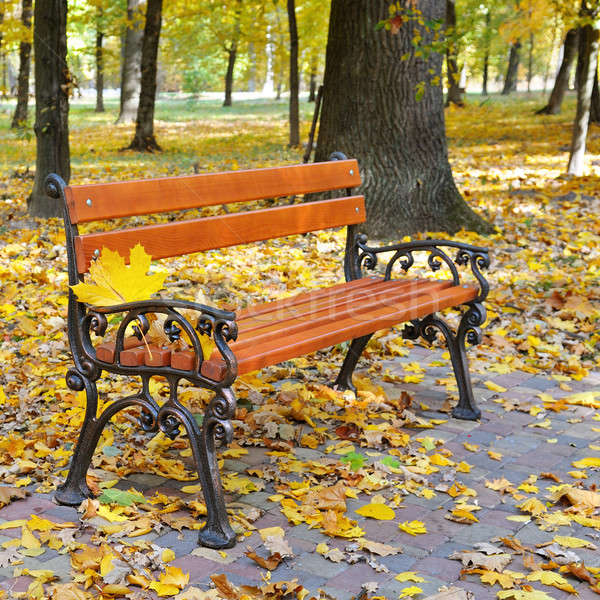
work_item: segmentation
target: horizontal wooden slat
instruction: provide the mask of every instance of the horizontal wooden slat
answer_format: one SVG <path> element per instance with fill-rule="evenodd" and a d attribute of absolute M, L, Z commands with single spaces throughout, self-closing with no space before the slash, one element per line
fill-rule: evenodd
<path fill-rule="evenodd" d="M 324 348 L 417 318 L 421 318 L 432 313 L 473 300 L 479 291 L 473 287 L 453 286 L 440 290 L 435 290 L 412 298 L 406 302 L 400 301 L 395 304 L 382 306 L 374 309 L 370 308 L 366 313 L 349 316 L 339 320 L 327 322 L 290 335 L 271 335 L 268 341 L 243 347 L 236 351 L 236 344 L 231 345 L 238 361 L 238 373 L 243 374 Z"/>
<path fill-rule="evenodd" d="M 364 196 L 354 196 L 294 205 L 163 224 L 78 236 L 74 239 L 78 269 L 80 273 L 86 272 L 95 251 L 106 247 L 128 258 L 130 249 L 139 242 L 154 259 L 176 256 L 212 249 L 219 248 L 350 224 L 363 223 L 365 218 Z"/>
<path fill-rule="evenodd" d="M 361 184 L 357 161 L 348 160 L 219 173 L 75 186 L 70 186 L 64 189 L 72 223 L 78 223 L 216 205 L 355 187 Z"/>

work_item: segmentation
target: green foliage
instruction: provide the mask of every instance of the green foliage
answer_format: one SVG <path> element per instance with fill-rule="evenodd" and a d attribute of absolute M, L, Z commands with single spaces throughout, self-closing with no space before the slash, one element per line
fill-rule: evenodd
<path fill-rule="evenodd" d="M 354 451 L 352 451 L 340 457 L 343 463 L 349 463 L 352 470 L 356 471 L 361 468 L 364 464 L 366 459 L 363 455 Z"/>

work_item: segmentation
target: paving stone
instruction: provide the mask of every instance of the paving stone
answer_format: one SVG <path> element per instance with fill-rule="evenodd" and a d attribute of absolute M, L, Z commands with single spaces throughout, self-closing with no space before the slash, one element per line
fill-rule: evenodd
<path fill-rule="evenodd" d="M 267 499 L 274 494 L 270 492 L 257 491 L 246 495 L 241 498 L 240 500 L 247 504 L 254 506 L 263 510 L 268 511 L 272 509 L 277 507 L 278 505 Z M 282 518 L 285 519 L 285 518 L 282 514 Z"/>
<path fill-rule="evenodd" d="M 144 491 L 148 489 L 164 485 L 169 481 L 163 477 L 149 473 L 136 473 L 128 475 L 124 481 L 129 483 L 139 491 Z"/>
<path fill-rule="evenodd" d="M 172 549 L 177 557 L 189 554 L 198 547 L 198 532 L 185 529 L 181 532 L 175 531 L 171 531 L 159 537 L 155 538 L 153 543 L 161 547 Z"/>
<path fill-rule="evenodd" d="M 502 528 L 488 525 L 480 522 L 476 524 L 476 527 L 469 526 L 463 529 L 453 536 L 452 541 L 471 545 L 472 547 L 475 543 L 488 541 L 495 537 L 500 537 L 506 535 L 506 530 L 503 526 Z"/>
<path fill-rule="evenodd" d="M 417 571 L 419 573 L 435 573 L 436 577 L 448 583 L 456 581 L 459 578 L 462 567 L 462 562 L 455 560 L 450 560 L 446 558 L 430 556 L 417 561 L 412 566 L 411 570 Z"/>
<path fill-rule="evenodd" d="M 7 521 L 22 519 L 29 519 L 33 515 L 41 516 L 46 511 L 55 508 L 58 506 L 51 501 L 37 497 L 37 495 L 33 495 L 24 499 L 16 501 L 0 509 L 0 519 Z"/>
<path fill-rule="evenodd" d="M 360 592 L 363 583 L 370 581 L 378 582 L 381 586 L 384 582 L 388 582 L 394 575 L 390 573 L 378 573 L 371 567 L 364 563 L 359 563 L 349 566 L 345 564 L 346 568 L 334 576 L 328 579 L 328 585 L 333 586 L 352 593 L 357 594 Z"/>
<path fill-rule="evenodd" d="M 417 586 L 422 589 L 422 595 L 415 597 L 418 598 L 424 598 L 437 593 L 442 586 L 447 586 L 452 583 L 439 578 L 422 572 L 418 574 L 423 577 L 426 581 L 417 583 L 411 582 L 401 582 L 397 581 L 393 578 L 380 587 L 378 593 L 382 594 L 391 600 L 396 599 L 403 590 L 411 586 Z"/>
<path fill-rule="evenodd" d="M 336 563 L 325 558 L 321 555 L 315 552 L 307 552 L 296 558 L 294 562 L 296 568 L 300 570 L 314 573 L 329 580 L 331 579 L 343 571 L 347 571 L 349 564 L 343 561 Z"/>

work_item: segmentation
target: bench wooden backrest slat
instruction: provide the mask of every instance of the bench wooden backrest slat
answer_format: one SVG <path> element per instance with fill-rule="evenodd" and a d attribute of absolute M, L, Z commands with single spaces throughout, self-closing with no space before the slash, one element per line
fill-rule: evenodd
<path fill-rule="evenodd" d="M 73 224 L 107 219 L 164 212 L 215 205 L 348 188 L 360 185 L 361 181 L 357 161 L 351 159 L 338 161 L 239 171 L 110 183 L 73 186 L 64 189 L 70 217 Z"/>
<path fill-rule="evenodd" d="M 362 223 L 366 218 L 364 196 L 353 196 L 293 205 L 162 224 L 76 236 L 74 240 L 77 265 L 79 273 L 86 273 L 95 251 L 105 247 L 119 252 L 128 259 L 130 249 L 139 242 L 154 259 L 164 258 L 213 249 L 269 239 L 334 227 Z"/>

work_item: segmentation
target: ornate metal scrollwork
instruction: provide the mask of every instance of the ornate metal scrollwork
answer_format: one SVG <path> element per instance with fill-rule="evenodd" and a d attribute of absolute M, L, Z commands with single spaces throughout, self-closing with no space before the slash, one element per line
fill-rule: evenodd
<path fill-rule="evenodd" d="M 236 403 L 235 396 L 227 390 L 223 390 L 223 392 L 215 395 L 207 408 L 203 425 L 205 433 L 208 437 L 213 437 L 217 443 L 228 444 L 232 441 L 234 432 L 231 420 L 235 414 Z"/>

